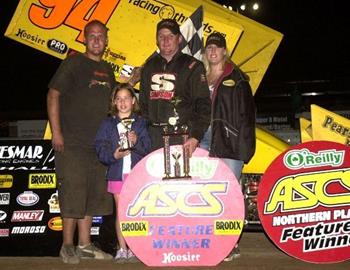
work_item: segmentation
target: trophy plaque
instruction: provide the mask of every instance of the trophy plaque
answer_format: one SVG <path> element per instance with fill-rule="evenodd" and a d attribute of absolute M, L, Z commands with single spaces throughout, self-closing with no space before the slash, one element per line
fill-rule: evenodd
<path fill-rule="evenodd" d="M 131 130 L 132 122 L 133 124 L 134 120 L 133 118 L 123 118 L 122 120 L 121 118 L 121 123 L 124 127 L 126 131 L 125 133 L 121 134 L 120 135 L 119 143 L 120 147 L 120 151 L 126 151 L 134 149 L 134 146 L 132 142 L 128 139 L 128 135 Z"/>
<path fill-rule="evenodd" d="M 182 137 L 182 145 L 186 142 L 189 136 L 188 129 L 187 125 L 179 125 L 178 122 L 179 117 L 177 112 L 176 107 L 181 100 L 177 96 L 170 101 L 173 106 L 173 116 L 169 117 L 168 121 L 168 125 L 163 128 L 163 134 L 164 146 L 163 150 L 164 160 L 164 175 L 163 180 L 173 180 L 177 179 L 180 180 L 187 179 L 191 179 L 191 176 L 189 174 L 190 170 L 188 149 L 183 146 L 182 149 L 182 153 L 178 152 L 170 153 L 170 139 L 176 137 Z M 181 168 L 180 159 L 182 155 L 183 161 L 183 167 L 181 172 Z M 175 159 L 174 160 L 173 171 L 171 165 L 171 158 Z"/>

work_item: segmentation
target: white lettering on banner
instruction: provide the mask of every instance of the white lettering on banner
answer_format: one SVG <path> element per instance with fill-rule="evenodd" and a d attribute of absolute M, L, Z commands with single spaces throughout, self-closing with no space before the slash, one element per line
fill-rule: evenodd
<path fill-rule="evenodd" d="M 44 211 L 45 210 L 30 210 L 26 211 L 14 211 L 11 220 L 11 222 L 18 222 L 35 221 L 41 221 L 43 217 Z"/>
<path fill-rule="evenodd" d="M 304 213 L 289 215 L 281 216 L 277 216 L 273 217 L 273 226 L 281 226 L 294 224 L 305 223 L 310 223 L 314 222 L 327 221 L 331 220 L 331 211 L 323 211 L 319 212 Z"/>
<path fill-rule="evenodd" d="M 197 261 L 197 263 L 200 259 L 200 254 L 192 254 L 189 252 L 188 252 L 184 254 L 177 254 L 177 255 L 172 252 L 168 252 L 170 253 L 163 253 L 163 259 L 162 263 L 165 264 L 167 264 L 175 262 L 193 262 Z"/>
<path fill-rule="evenodd" d="M 11 234 L 41 234 L 45 232 L 46 226 L 16 226 L 12 228 Z"/>
<path fill-rule="evenodd" d="M 53 171 L 54 169 L 55 168 L 50 168 L 46 166 L 40 167 L 30 166 L 32 167 L 23 167 L 25 166 L 20 167 L 16 167 L 12 166 L 13 167 L 0 167 L 0 171 L 3 170 L 14 171 L 21 170 L 38 171 Z"/>
<path fill-rule="evenodd" d="M 8 159 L 21 158 L 21 159 L 25 158 L 32 159 L 41 159 L 43 156 L 43 147 L 41 146 L 0 146 L 0 158 L 3 159 L 7 158 Z"/>

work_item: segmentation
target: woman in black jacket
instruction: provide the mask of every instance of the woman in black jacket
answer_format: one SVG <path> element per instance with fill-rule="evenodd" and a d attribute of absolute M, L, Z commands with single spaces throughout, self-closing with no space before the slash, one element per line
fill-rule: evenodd
<path fill-rule="evenodd" d="M 204 136 L 200 144 L 201 147 L 209 151 L 209 156 L 221 158 L 230 168 L 239 182 L 244 163 L 248 163 L 254 154 L 256 141 L 255 132 L 255 117 L 256 111 L 252 93 L 247 76 L 229 59 L 226 47 L 226 40 L 221 34 L 216 32 L 208 36 L 205 47 L 204 63 L 207 71 L 207 78 L 211 95 L 212 107 L 211 124 Z M 237 246 L 224 261 L 229 261 L 240 255 Z"/>

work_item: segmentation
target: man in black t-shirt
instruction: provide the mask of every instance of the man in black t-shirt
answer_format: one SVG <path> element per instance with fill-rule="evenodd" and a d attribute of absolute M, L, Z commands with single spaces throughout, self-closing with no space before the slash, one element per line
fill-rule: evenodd
<path fill-rule="evenodd" d="M 105 168 L 97 159 L 93 144 L 96 132 L 101 122 L 107 115 L 111 91 L 116 83 L 114 75 L 110 66 L 101 59 L 108 41 L 107 36 L 107 27 L 99 21 L 93 20 L 86 25 L 84 31 L 86 50 L 84 54 L 79 53 L 64 60 L 49 83 L 49 91 L 47 97 L 47 105 L 49 120 L 52 132 L 52 145 L 55 151 L 55 161 L 61 214 L 63 221 L 63 243 L 60 251 L 60 255 L 64 263 L 78 264 L 81 258 L 112 259 L 111 255 L 100 250 L 91 243 L 90 234 L 92 219 L 93 215 L 107 215 L 112 213 L 112 197 L 107 192 L 106 184 L 104 180 Z M 79 234 L 77 247 L 75 247 L 73 241 L 77 226 Z"/>

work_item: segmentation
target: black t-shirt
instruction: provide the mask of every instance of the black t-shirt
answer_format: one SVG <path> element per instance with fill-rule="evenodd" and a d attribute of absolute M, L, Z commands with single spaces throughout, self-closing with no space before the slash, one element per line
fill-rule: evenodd
<path fill-rule="evenodd" d="M 116 83 L 114 75 L 110 66 L 105 61 L 97 62 L 88 58 L 84 55 L 79 53 L 64 60 L 49 83 L 49 88 L 52 88 L 60 92 L 60 118 L 61 128 L 64 136 L 65 144 L 77 144 L 89 146 L 93 146 L 94 139 L 99 126 L 107 114 L 110 101 L 110 96 L 111 90 L 115 87 Z"/>

